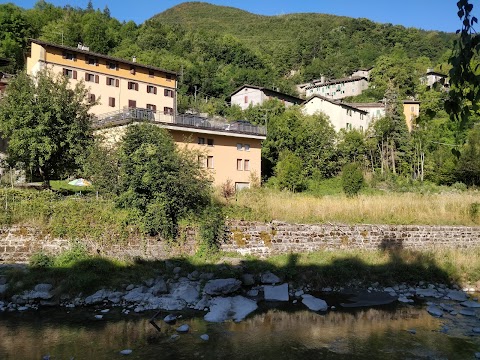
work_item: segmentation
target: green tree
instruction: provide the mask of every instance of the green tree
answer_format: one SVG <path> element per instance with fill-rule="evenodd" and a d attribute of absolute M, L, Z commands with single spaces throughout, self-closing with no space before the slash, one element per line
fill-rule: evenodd
<path fill-rule="evenodd" d="M 459 180 L 468 185 L 472 185 L 476 186 L 480 185 L 480 126 L 475 126 L 469 133 L 467 141 L 461 153 L 461 155 L 458 161 L 457 170 Z"/>
<path fill-rule="evenodd" d="M 285 189 L 294 192 L 299 192 L 305 190 L 306 186 L 305 179 L 303 175 L 303 162 L 301 158 L 288 150 L 283 150 L 280 154 L 279 160 L 275 168 L 275 174 L 277 185 L 281 190 Z"/>
<path fill-rule="evenodd" d="M 49 187 L 49 181 L 54 178 L 69 174 L 79 168 L 85 151 L 92 142 L 91 120 L 92 116 L 88 113 L 93 104 L 87 101 L 87 91 L 82 81 L 77 83 L 75 87 L 71 87 L 68 79 L 61 75 L 55 76 L 48 70 L 41 70 L 34 80 L 25 73 L 19 73 L 9 85 L 5 96 L 0 102 L 0 133 L 2 137 L 8 140 L 7 157 L 8 163 L 39 174 L 43 179 L 45 186 Z"/>
<path fill-rule="evenodd" d="M 208 179 L 198 166 L 195 156 L 187 151 L 179 151 L 175 146 L 173 139 L 166 130 L 155 125 L 149 124 L 141 124 L 128 127 L 120 148 L 120 194 L 117 201 L 118 205 L 127 208 L 131 208 L 147 233 L 161 235 L 165 238 L 173 238 L 177 235 L 179 219 L 194 211 L 199 212 L 209 204 L 211 187 Z"/>
<path fill-rule="evenodd" d="M 348 163 L 343 167 L 342 172 L 342 187 L 347 197 L 352 197 L 357 196 L 364 184 L 364 179 L 362 171 L 360 166 L 356 163 Z"/>
<path fill-rule="evenodd" d="M 11 59 L 11 63 L 8 71 L 14 72 L 23 68 L 24 62 L 24 54 L 28 40 L 34 34 L 33 29 L 27 18 L 21 8 L 20 8 L 10 3 L 0 5 L 0 57 Z"/>

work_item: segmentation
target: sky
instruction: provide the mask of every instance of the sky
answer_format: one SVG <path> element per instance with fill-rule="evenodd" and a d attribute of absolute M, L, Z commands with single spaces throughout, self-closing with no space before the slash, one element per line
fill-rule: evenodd
<path fill-rule="evenodd" d="M 208 3 L 239 8 L 259 15 L 277 15 L 307 12 L 322 13 L 360 18 L 367 18 L 376 22 L 413 27 L 429 30 L 436 30 L 454 32 L 459 29 L 461 24 L 457 16 L 456 0 L 244 0 L 240 1 L 222 0 L 212 0 Z M 134 20 L 138 25 L 154 15 L 181 3 L 185 1 L 171 0 L 92 0 L 94 7 L 103 10 L 107 4 L 113 16 L 121 21 Z M 86 8 L 89 0 L 47 0 L 47 2 L 60 6 L 69 5 L 76 7 Z M 0 0 L 0 3 L 12 2 L 19 6 L 27 9 L 34 6 L 37 0 Z"/>

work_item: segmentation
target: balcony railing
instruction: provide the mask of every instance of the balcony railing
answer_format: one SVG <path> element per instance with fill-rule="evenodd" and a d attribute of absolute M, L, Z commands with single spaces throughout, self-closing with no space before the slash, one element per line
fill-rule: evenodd
<path fill-rule="evenodd" d="M 266 127 L 253 125 L 245 121 L 238 121 L 230 122 L 188 114 L 177 115 L 141 108 L 126 108 L 124 109 L 104 114 L 97 116 L 93 123 L 93 127 L 97 129 L 100 128 L 109 127 L 126 124 L 136 121 L 142 121 L 156 123 L 162 123 L 166 125 L 171 125 L 189 128 L 200 128 L 210 130 L 266 136 Z"/>

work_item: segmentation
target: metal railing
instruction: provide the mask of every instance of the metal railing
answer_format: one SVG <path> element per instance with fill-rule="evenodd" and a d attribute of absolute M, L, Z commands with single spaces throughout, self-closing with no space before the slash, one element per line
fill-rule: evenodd
<path fill-rule="evenodd" d="M 175 115 L 168 113 L 141 108 L 124 108 L 124 109 L 111 112 L 97 116 L 93 123 L 93 127 L 97 129 L 100 128 L 127 124 L 134 121 L 143 121 L 155 123 L 163 123 L 167 125 L 172 125 L 189 128 L 200 128 L 210 130 L 266 136 L 266 127 L 254 125 L 242 120 L 231 122 L 189 114 Z"/>

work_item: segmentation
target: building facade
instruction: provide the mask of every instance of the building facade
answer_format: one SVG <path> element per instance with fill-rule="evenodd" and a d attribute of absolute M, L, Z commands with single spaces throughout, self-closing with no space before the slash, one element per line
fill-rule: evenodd
<path fill-rule="evenodd" d="M 368 88 L 368 78 L 361 76 L 349 76 L 351 77 L 322 82 L 317 82 L 305 87 L 305 93 L 307 97 L 314 95 L 318 95 L 335 100 L 342 99 L 346 97 L 359 95 Z"/>
<path fill-rule="evenodd" d="M 92 52 L 87 47 L 79 45 L 77 49 L 36 40 L 31 40 L 31 53 L 27 59 L 27 73 L 34 76 L 40 70 L 47 67 L 57 74 L 62 74 L 68 77 L 73 85 L 82 79 L 88 89 L 91 101 L 97 101 L 98 105 L 94 106 L 91 111 L 96 115 L 101 115 L 121 111 L 125 108 L 144 108 L 152 111 L 153 116 L 173 116 L 176 108 L 176 84 L 177 76 L 175 72 L 137 63 L 134 59 L 128 61 Z"/>
<path fill-rule="evenodd" d="M 270 99 L 277 99 L 284 103 L 286 107 L 297 105 L 301 104 L 304 100 L 296 97 L 273 90 L 262 87 L 260 87 L 249 85 L 244 85 L 236 90 L 231 94 L 231 105 L 238 105 L 243 110 L 247 109 L 251 104 L 251 106 L 260 105 L 264 102 Z"/>
<path fill-rule="evenodd" d="M 339 102 L 319 95 L 314 95 L 307 100 L 306 100 L 302 106 L 303 114 L 312 115 L 323 113 L 328 117 L 334 128 L 337 132 L 343 129 L 347 130 L 356 129 L 362 131 L 366 130 L 369 124 L 368 112 L 360 109 L 348 104 Z"/>
<path fill-rule="evenodd" d="M 420 108 L 420 102 L 415 100 L 404 100 L 403 103 L 403 108 L 406 122 L 409 132 L 411 132 L 415 123 L 415 119 L 419 116 Z"/>
<path fill-rule="evenodd" d="M 165 128 L 169 131 L 178 147 L 185 147 L 195 152 L 199 166 L 205 170 L 211 177 L 214 186 L 220 186 L 228 181 L 238 190 L 251 187 L 254 182 L 260 181 L 261 175 L 261 143 L 266 138 L 264 127 L 250 126 L 247 131 L 243 129 L 227 130 L 227 124 L 210 121 L 197 122 L 195 116 L 179 115 L 173 123 L 153 121 L 151 123 Z M 116 122 L 114 127 L 106 123 L 97 126 L 96 133 L 101 135 L 109 144 L 114 144 L 120 141 L 126 130 L 127 126 L 132 126 L 136 121 L 126 121 L 122 124 Z"/>
<path fill-rule="evenodd" d="M 367 116 L 368 120 L 369 123 L 385 116 L 385 106 L 383 103 L 379 102 L 377 103 L 352 103 L 346 104 L 361 110 L 368 112 Z"/>

